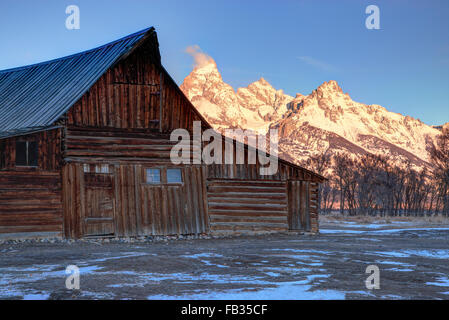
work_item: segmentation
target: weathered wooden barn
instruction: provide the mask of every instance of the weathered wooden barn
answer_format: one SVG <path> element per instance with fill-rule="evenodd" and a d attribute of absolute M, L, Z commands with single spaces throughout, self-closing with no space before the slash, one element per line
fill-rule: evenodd
<path fill-rule="evenodd" d="M 79 238 L 93 236 L 119 236 L 193 234 L 216 232 L 244 233 L 293 230 L 318 232 L 317 190 L 324 177 L 280 159 L 278 172 L 270 176 L 259 175 L 260 163 L 224 165 L 188 164 L 174 165 L 170 160 L 170 151 L 174 143 L 169 140 L 173 129 L 182 128 L 192 131 L 193 121 L 201 121 L 201 130 L 207 130 L 210 126 L 184 95 L 162 65 L 155 28 L 150 28 L 94 49 L 54 60 L 33 65 L 0 71 L 0 237 L 33 236 L 61 236 L 67 238 Z M 233 147 L 241 146 L 238 142 L 232 141 Z"/>

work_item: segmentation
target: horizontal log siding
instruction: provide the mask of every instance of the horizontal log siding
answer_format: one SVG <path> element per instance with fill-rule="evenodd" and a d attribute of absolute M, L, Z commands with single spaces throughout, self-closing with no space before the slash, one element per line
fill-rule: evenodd
<path fill-rule="evenodd" d="M 55 129 L 17 137 L 13 137 L 0 140 L 0 233 L 14 234 L 35 233 L 46 235 L 50 232 L 60 236 L 62 229 L 62 197 L 61 174 L 59 170 L 61 165 L 61 129 Z M 18 140 L 38 141 L 38 167 L 16 167 L 16 144 Z"/>
<path fill-rule="evenodd" d="M 0 233 L 27 233 L 32 232 L 38 233 L 55 232 L 60 235 L 62 230 L 62 212 L 61 177 L 59 172 L 37 171 L 27 171 L 23 172 L 13 171 L 0 171 Z"/>
<path fill-rule="evenodd" d="M 170 142 L 170 134 L 164 134 L 143 132 L 138 130 L 128 131 L 117 129 L 106 131 L 108 130 L 78 128 L 72 127 L 66 131 L 64 157 L 66 161 L 107 162 L 107 163 L 129 161 L 144 163 L 163 164 L 171 163 L 170 158 L 170 152 L 172 148 L 178 142 Z"/>
<path fill-rule="evenodd" d="M 207 198 L 211 229 L 212 233 L 252 233 L 278 231 L 288 231 L 287 214 L 287 201 L 286 186 L 285 182 L 279 181 L 265 181 L 255 180 L 251 181 L 243 180 L 209 180 L 207 184 Z"/>

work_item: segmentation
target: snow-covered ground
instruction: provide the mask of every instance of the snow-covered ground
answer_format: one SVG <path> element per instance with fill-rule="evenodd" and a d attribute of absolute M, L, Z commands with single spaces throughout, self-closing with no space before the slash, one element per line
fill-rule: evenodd
<path fill-rule="evenodd" d="M 95 242 L 4 244 L 0 244 L 0 298 L 27 299 L 212 299 L 252 300 L 267 299 L 402 299 L 418 298 L 449 299 L 449 227 L 415 227 L 411 224 L 376 224 L 344 223 L 322 228 L 320 236 L 274 235 L 259 237 L 250 237 L 146 243 L 99 243 Z M 80 268 L 80 291 L 70 291 L 65 288 L 66 277 L 65 268 L 72 263 Z M 380 268 L 380 290 L 370 290 L 365 287 L 366 269 L 371 264 Z"/>

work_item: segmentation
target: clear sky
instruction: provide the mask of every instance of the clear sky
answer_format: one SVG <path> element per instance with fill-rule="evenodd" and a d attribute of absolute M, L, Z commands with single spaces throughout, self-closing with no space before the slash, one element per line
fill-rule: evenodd
<path fill-rule="evenodd" d="M 245 86 L 261 77 L 265 78 L 277 89 L 283 89 L 292 96 L 297 92 L 308 94 L 324 81 L 337 80 L 341 86 L 355 101 L 371 104 L 379 104 L 392 111 L 418 118 L 430 125 L 449 122 L 449 0 L 410 1 L 398 0 L 328 0 L 291 1 L 283 0 L 179 0 L 175 1 L 165 0 L 46 0 L 35 1 L 19 0 L 1 0 L 0 5 L 0 69 L 40 62 L 92 48 L 150 26 L 157 29 L 164 66 L 180 85 L 192 68 L 192 58 L 184 52 L 186 47 L 195 44 L 215 59 L 225 81 L 234 87 Z M 80 30 L 66 30 L 66 7 L 73 4 L 80 7 Z M 368 30 L 365 26 L 367 5 L 377 5 L 380 10 L 380 30 Z"/>

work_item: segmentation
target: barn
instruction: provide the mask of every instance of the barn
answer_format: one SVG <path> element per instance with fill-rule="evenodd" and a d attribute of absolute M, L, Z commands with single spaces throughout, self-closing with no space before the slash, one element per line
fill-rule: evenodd
<path fill-rule="evenodd" d="M 250 163 L 248 154 L 251 148 L 233 139 L 227 139 L 226 144 L 236 150 L 243 147 L 246 163 L 230 164 L 195 162 L 174 164 L 169 157 L 175 143 L 170 137 L 173 130 L 182 128 L 193 134 L 193 123 L 200 123 L 200 130 L 204 131 L 212 128 L 184 95 L 162 65 L 157 36 L 154 28 L 149 28 L 97 48 L 65 57 L 28 66 L 0 71 L 0 237 L 60 237 L 75 239 L 87 237 L 198 234 L 222 233 L 231 234 L 253 234 L 284 231 L 318 232 L 318 188 L 324 177 L 289 162 L 279 159 L 276 174 L 260 175 L 261 162 Z"/>

